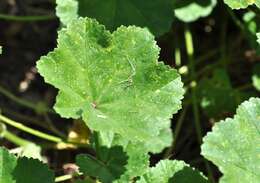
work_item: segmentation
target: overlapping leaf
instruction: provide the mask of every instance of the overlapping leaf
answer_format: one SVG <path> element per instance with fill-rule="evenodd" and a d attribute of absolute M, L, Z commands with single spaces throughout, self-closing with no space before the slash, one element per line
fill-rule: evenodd
<path fill-rule="evenodd" d="M 128 157 L 127 162 L 127 164 L 123 167 L 125 168 L 125 172 L 119 177 L 121 178 L 114 181 L 118 183 L 124 182 L 128 182 L 134 178 L 142 175 L 146 172 L 149 167 L 149 160 L 150 156 L 148 154 L 149 148 L 142 143 L 134 143 L 124 139 L 118 135 L 111 133 L 100 133 L 100 138 L 99 140 L 101 144 L 110 148 L 114 146 L 119 146 L 123 147 L 124 151 Z"/>
<path fill-rule="evenodd" d="M 84 173 L 85 175 L 95 177 L 102 181 L 104 183 L 110 183 L 117 179 L 119 179 L 122 174 L 123 174 L 125 170 L 125 166 L 128 158 L 126 154 L 120 146 L 115 146 L 109 149 L 105 147 L 101 147 L 99 150 L 98 154 L 98 158 L 93 157 L 89 155 L 78 155 L 76 160 L 77 164 L 80 168 L 80 171 Z"/>
<path fill-rule="evenodd" d="M 178 183 L 188 183 L 192 182 L 201 183 L 205 183 L 209 182 L 200 174 L 200 172 L 190 167 L 182 161 L 173 160 L 175 161 L 167 160 L 162 160 L 154 167 L 150 168 L 150 169 L 145 175 L 141 177 L 142 178 L 136 182 L 139 183 L 168 183 L 166 182 L 173 183 L 171 182 Z"/>
<path fill-rule="evenodd" d="M 195 0 L 197 1 L 191 0 L 176 0 L 174 3 L 174 8 L 175 16 L 180 20 L 186 22 L 191 22 L 195 21 L 200 18 L 208 16 L 212 11 L 215 6 L 216 6 L 217 2 L 216 0 Z"/>
<path fill-rule="evenodd" d="M 101 23 L 105 25 L 109 30 L 114 31 L 118 27 L 122 25 L 135 25 L 144 27 L 148 27 L 155 35 L 161 35 L 169 30 L 173 19 L 172 2 L 171 0 L 152 0 L 154 1 L 146 0 L 141 1 L 137 0 L 128 0 L 122 1 L 108 0 L 57 0 L 57 9 L 60 10 L 57 15 L 61 18 L 62 22 L 67 23 L 68 17 L 75 17 L 75 12 L 78 11 L 78 15 L 82 17 L 88 17 L 97 19 Z M 79 2 L 78 3 L 78 10 L 74 5 L 75 1 Z M 73 6 L 68 4 L 73 2 Z"/>
<path fill-rule="evenodd" d="M 260 182 L 260 159 L 259 155 L 260 149 L 260 98 L 251 98 L 250 100 L 243 103 L 238 107 L 237 112 L 233 119 L 229 118 L 224 121 L 221 121 L 214 126 L 212 132 L 208 133 L 206 137 L 203 140 L 202 151 L 202 155 L 211 161 L 219 167 L 220 171 L 224 174 L 220 181 L 221 183 L 246 182 L 254 183 L 256 182 Z"/>
<path fill-rule="evenodd" d="M 38 160 L 34 159 L 29 159 L 25 157 L 22 157 L 17 159 L 14 155 L 10 154 L 7 150 L 1 147 L 0 150 L 0 182 L 3 183 L 54 183 L 54 173 L 48 169 L 47 165 L 44 164 Z"/>
<path fill-rule="evenodd" d="M 82 118 L 92 130 L 116 133 L 131 141 L 152 141 L 157 138 L 162 130 L 169 126 L 171 116 L 180 108 L 181 100 L 183 93 L 182 84 L 179 76 L 176 71 L 157 61 L 158 57 L 159 49 L 156 45 L 153 37 L 147 30 L 135 27 L 121 27 L 112 34 L 105 30 L 104 26 L 100 25 L 95 21 L 87 18 L 81 18 L 70 23 L 67 28 L 60 31 L 58 41 L 58 48 L 44 57 L 38 62 L 37 67 L 40 73 L 45 79 L 45 81 L 53 85 L 60 90 L 55 107 L 56 111 L 63 117 Z"/>
<path fill-rule="evenodd" d="M 225 0 L 223 1 L 227 4 L 233 9 L 247 8 L 250 5 L 256 4 L 259 8 L 260 6 L 260 0 Z"/>
<path fill-rule="evenodd" d="M 9 153 L 6 149 L 2 148 L 0 148 L 0 182 L 3 183 L 15 183 L 15 181 L 12 175 L 14 169 L 17 163 L 16 161 L 16 157 L 14 155 L 10 154 Z"/>

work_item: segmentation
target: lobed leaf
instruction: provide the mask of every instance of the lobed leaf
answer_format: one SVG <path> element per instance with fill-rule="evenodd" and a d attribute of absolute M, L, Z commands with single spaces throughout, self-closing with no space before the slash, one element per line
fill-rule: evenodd
<path fill-rule="evenodd" d="M 200 18 L 208 16 L 213 10 L 217 3 L 217 1 L 215 0 L 195 0 L 197 1 L 189 0 L 176 0 L 174 3 L 174 8 L 175 16 L 180 20 L 184 22 L 191 22 L 195 21 Z"/>
<path fill-rule="evenodd" d="M 161 160 L 155 167 L 151 167 L 146 174 L 142 176 L 140 180 L 137 181 L 137 183 L 155 183 L 160 182 L 165 183 L 169 182 L 170 183 L 172 182 L 177 183 L 188 183 L 192 182 L 201 183 L 207 183 L 208 181 L 204 178 L 200 172 L 190 167 L 182 161 L 173 160 L 175 161 L 167 160 Z"/>
<path fill-rule="evenodd" d="M 170 126 L 170 118 L 181 106 L 181 101 L 184 92 L 179 74 L 173 69 L 157 61 L 159 52 L 159 48 L 155 43 L 154 38 L 147 30 L 135 27 L 121 27 L 112 34 L 105 30 L 104 26 L 100 25 L 95 21 L 88 18 L 79 18 L 60 31 L 58 39 L 58 47 L 54 51 L 43 57 L 37 64 L 37 68 L 47 83 L 54 85 L 59 91 L 54 109 L 63 117 L 72 118 L 78 118 L 82 117 L 86 124 L 93 130 L 118 134 L 129 141 L 146 142 L 151 142 L 160 137 L 161 131 Z"/>
<path fill-rule="evenodd" d="M 250 5 L 256 4 L 259 8 L 260 6 L 260 0 L 224 0 L 225 3 L 233 9 L 237 9 L 246 8 Z"/>
<path fill-rule="evenodd" d="M 47 165 L 44 164 L 38 160 L 30 158 L 30 159 L 26 157 L 17 158 L 13 155 L 8 152 L 9 151 L 4 148 L 0 147 L 0 182 L 3 183 L 54 183 L 54 173 L 48 169 Z"/>
<path fill-rule="evenodd" d="M 224 174 L 219 183 L 244 182 L 252 183 L 256 182 L 260 182 L 260 159 L 259 155 L 260 149 L 259 145 L 260 143 L 260 98 L 251 98 L 250 100 L 243 103 L 238 107 L 237 112 L 233 119 L 228 118 L 224 121 L 221 121 L 214 126 L 212 132 L 209 132 L 203 140 L 202 151 L 202 155 L 211 161 L 219 167 L 220 171 Z"/>

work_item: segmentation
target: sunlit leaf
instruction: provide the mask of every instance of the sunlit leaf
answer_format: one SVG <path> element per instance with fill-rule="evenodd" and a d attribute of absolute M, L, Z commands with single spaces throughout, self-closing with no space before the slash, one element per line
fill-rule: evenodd
<path fill-rule="evenodd" d="M 260 98 L 251 98 L 250 100 L 243 103 L 238 107 L 237 112 L 233 119 L 229 118 L 224 121 L 221 121 L 215 124 L 212 131 L 208 133 L 206 137 L 205 136 L 203 140 L 202 151 L 202 155 L 213 162 L 220 170 L 223 174 L 223 176 L 220 180 L 220 183 L 246 182 L 251 183 L 260 182 L 260 159 L 259 155 L 260 149 L 260 135 L 259 131 L 260 127 Z"/>
<path fill-rule="evenodd" d="M 141 178 L 137 183 L 169 183 L 167 182 L 172 183 L 172 182 L 177 183 L 192 183 L 190 182 L 199 183 L 206 183 L 208 182 L 200 172 L 190 167 L 182 161 L 173 160 L 175 161 L 167 160 L 162 160 L 154 167 L 150 168 L 150 170 L 144 175 Z"/>

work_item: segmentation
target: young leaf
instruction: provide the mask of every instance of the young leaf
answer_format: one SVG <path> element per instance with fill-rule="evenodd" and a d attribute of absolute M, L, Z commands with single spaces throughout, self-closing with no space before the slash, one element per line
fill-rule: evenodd
<path fill-rule="evenodd" d="M 212 11 L 215 6 L 216 6 L 217 2 L 216 0 L 195 0 L 197 1 L 189 0 L 178 0 L 174 2 L 174 8 L 175 16 L 180 20 L 184 22 L 191 22 L 195 21 L 200 18 L 208 16 Z"/>
<path fill-rule="evenodd" d="M 30 158 L 23 157 L 18 159 L 17 164 L 13 172 L 13 176 L 16 181 L 16 183 L 54 183 L 54 174 L 52 171 L 51 172 L 47 166 L 38 160 Z"/>
<path fill-rule="evenodd" d="M 88 18 L 79 18 L 60 31 L 58 39 L 58 47 L 54 51 L 43 57 L 37 64 L 37 68 L 46 81 L 59 89 L 59 94 L 56 101 L 55 109 L 61 116 L 66 117 L 78 118 L 82 117 L 85 122 L 92 130 L 116 133 L 131 141 L 151 141 L 157 138 L 162 130 L 170 126 L 170 118 L 181 106 L 181 101 L 184 92 L 179 74 L 173 69 L 157 61 L 159 52 L 159 48 L 155 43 L 154 38 L 147 30 L 135 27 L 121 27 L 111 35 L 104 27 L 93 20 Z"/>
<path fill-rule="evenodd" d="M 4 148 L 0 147 L 0 182 L 3 183 L 16 183 L 12 175 L 14 169 L 17 163 L 17 160 L 15 156 L 11 154 Z"/>
<path fill-rule="evenodd" d="M 260 0 L 224 0 L 225 3 L 233 9 L 237 9 L 246 8 L 250 5 L 256 4 L 259 8 L 260 6 Z"/>
<path fill-rule="evenodd" d="M 260 127 L 260 118 L 259 120 L 260 112 L 260 98 L 251 98 L 250 100 L 243 103 L 238 107 L 237 112 L 233 119 L 228 118 L 224 121 L 221 121 L 214 126 L 212 132 L 208 133 L 206 137 L 205 136 L 203 140 L 202 151 L 202 155 L 211 161 L 219 167 L 220 171 L 224 174 L 219 183 L 244 182 L 250 182 L 254 183 L 256 182 L 260 182 L 260 160 L 259 156 L 260 148 L 259 149 L 260 139 L 259 131 Z"/>
<path fill-rule="evenodd" d="M 257 64 L 254 66 L 252 79 L 253 83 L 253 85 L 259 92 L 260 90 L 260 64 Z"/>
<path fill-rule="evenodd" d="M 170 182 L 179 183 L 188 183 L 192 182 L 197 183 L 207 183 L 208 181 L 204 178 L 200 172 L 190 167 L 182 161 L 180 161 L 174 160 L 175 161 L 168 160 L 162 160 L 154 167 L 150 168 L 150 169 L 145 175 L 141 177 L 142 178 L 136 182 L 139 183 L 168 183 L 166 182 L 172 183 Z"/>
<path fill-rule="evenodd" d="M 135 25 L 144 27 L 148 27 L 156 36 L 161 35 L 169 30 L 173 19 L 172 2 L 171 0 L 152 0 L 154 1 L 146 0 L 141 0 L 143 1 L 135 0 L 116 1 L 112 0 L 77 0 L 78 4 L 78 7 L 70 6 L 64 11 L 62 7 L 66 8 L 65 4 L 69 4 L 72 0 L 57 0 L 57 9 L 63 11 L 59 11 L 58 16 L 63 20 L 63 16 L 71 17 L 75 18 L 75 11 L 78 11 L 78 15 L 82 17 L 88 17 L 97 19 L 101 23 L 105 25 L 108 29 L 112 31 L 116 30 L 119 26 L 124 25 Z M 65 23 L 68 21 L 63 21 Z"/>
<path fill-rule="evenodd" d="M 115 146 L 109 149 L 105 147 L 101 147 L 99 150 L 98 155 L 98 159 L 89 155 L 78 155 L 76 159 L 76 164 L 80 167 L 80 171 L 84 173 L 84 175 L 89 176 L 95 177 L 102 181 L 104 183 L 110 183 L 117 179 L 123 174 L 125 170 L 125 166 L 128 158 L 126 154 L 120 146 Z"/>

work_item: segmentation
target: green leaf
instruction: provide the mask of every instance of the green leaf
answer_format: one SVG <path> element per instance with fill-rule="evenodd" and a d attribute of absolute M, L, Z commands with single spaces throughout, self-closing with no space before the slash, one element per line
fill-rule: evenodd
<path fill-rule="evenodd" d="M 217 1 L 215 0 L 195 0 L 197 1 L 191 0 L 178 0 L 174 2 L 174 8 L 175 16 L 180 20 L 184 22 L 191 22 L 195 21 L 200 18 L 208 16 L 213 10 L 217 3 Z"/>
<path fill-rule="evenodd" d="M 172 0 L 152 0 L 154 1 L 146 0 L 141 0 L 143 1 L 135 0 L 116 1 L 114 0 L 78 0 L 78 12 L 79 16 L 84 17 L 88 17 L 97 19 L 101 23 L 105 25 L 110 31 L 116 30 L 119 26 L 124 25 L 135 25 L 144 27 L 148 27 L 156 36 L 160 35 L 166 32 L 170 29 L 174 14 L 172 10 Z M 60 16 L 75 17 L 75 11 L 77 11 L 76 7 L 70 10 L 71 4 L 65 11 L 63 10 L 57 15 Z M 65 4 L 69 4 L 71 0 L 61 0 L 64 1 L 56 4 L 58 5 L 57 9 L 65 9 L 62 6 L 66 8 Z"/>
<path fill-rule="evenodd" d="M 223 176 L 220 180 L 220 183 L 246 182 L 251 183 L 260 182 L 260 159 L 259 154 L 260 150 L 259 146 L 260 142 L 260 135 L 259 131 L 260 127 L 260 98 L 251 98 L 250 100 L 243 103 L 238 107 L 237 112 L 233 119 L 229 118 L 214 125 L 212 132 L 209 132 L 203 140 L 202 151 L 202 155 L 211 161 L 218 166 L 220 170 L 223 174 Z"/>
<path fill-rule="evenodd" d="M 38 160 L 34 159 L 28 159 L 27 157 L 23 157 L 18 159 L 17 164 L 13 172 L 13 176 L 16 181 L 16 183 L 54 183 L 54 174 L 53 172 L 49 170 L 48 166 L 44 164 Z"/>
<path fill-rule="evenodd" d="M 102 181 L 104 183 L 110 183 L 117 179 L 123 174 L 125 170 L 125 166 L 128 158 L 126 154 L 120 146 L 114 146 L 109 149 L 105 147 L 100 147 L 98 153 L 98 157 L 96 158 L 90 155 L 78 155 L 76 159 L 76 164 L 80 167 L 80 171 L 84 173 L 84 175 L 89 176 L 95 177 Z"/>
<path fill-rule="evenodd" d="M 56 9 L 56 13 L 58 17 L 59 17 L 61 22 L 65 25 L 66 25 L 70 22 L 78 17 L 78 1 L 76 0 L 56 0 L 56 5 L 57 3 Z"/>
<path fill-rule="evenodd" d="M 13 179 L 12 174 L 13 171 L 17 163 L 16 157 L 8 152 L 9 151 L 4 148 L 0 147 L 0 182 L 3 183 L 13 183 L 17 182 Z"/>
<path fill-rule="evenodd" d="M 162 160 L 154 167 L 150 168 L 150 169 L 145 175 L 141 177 L 142 178 L 136 182 L 139 183 L 160 183 L 158 182 L 164 183 L 168 183 L 166 182 L 173 183 L 171 182 L 178 183 L 192 183 L 190 182 L 199 183 L 207 183 L 208 181 L 204 178 L 200 172 L 190 167 L 182 161 L 173 160 L 175 161 L 167 160 Z"/>
<path fill-rule="evenodd" d="M 253 69 L 253 76 L 252 77 L 253 85 L 259 92 L 260 90 L 260 64 L 256 64 Z"/>
<path fill-rule="evenodd" d="M 111 34 L 95 21 L 88 18 L 81 18 L 68 25 L 66 29 L 62 29 L 59 33 L 58 46 L 54 51 L 43 57 L 37 64 L 37 68 L 46 81 L 59 89 L 59 94 L 56 101 L 55 109 L 61 116 L 66 117 L 78 118 L 82 117 L 86 124 L 93 130 L 118 134 L 131 141 L 143 142 L 155 140 L 165 128 L 170 126 L 170 119 L 175 112 L 181 107 L 181 100 L 184 93 L 181 80 L 177 71 L 157 61 L 159 52 L 159 47 L 155 44 L 154 37 L 145 29 L 138 28 L 133 26 L 127 27 L 122 26 L 118 30 Z"/>
<path fill-rule="evenodd" d="M 0 54 L 2 54 L 2 46 L 0 46 Z"/>
<path fill-rule="evenodd" d="M 225 3 L 233 9 L 237 9 L 246 8 L 250 5 L 256 4 L 259 8 L 260 6 L 260 0 L 224 0 Z"/>
<path fill-rule="evenodd" d="M 138 143 L 134 143 L 124 139 L 118 135 L 111 133 L 100 133 L 99 136 L 99 140 L 100 144 L 110 148 L 114 146 L 122 146 L 127 155 L 128 159 L 127 160 L 127 164 L 125 165 L 126 171 L 121 175 L 120 179 L 115 182 L 128 182 L 134 178 L 135 177 L 143 175 L 149 167 L 149 158 L 148 151 L 147 147 L 144 146 L 144 144 Z"/>
<path fill-rule="evenodd" d="M 207 79 L 203 79 L 199 84 L 198 88 L 199 92 L 199 97 L 201 101 L 201 106 L 205 113 L 210 117 L 218 117 L 226 113 L 234 113 L 237 106 L 237 94 L 233 89 L 231 85 L 228 73 L 225 70 L 221 69 L 217 69 L 215 70 L 214 70 L 212 78 Z M 225 98 L 225 100 L 222 99 Z"/>

